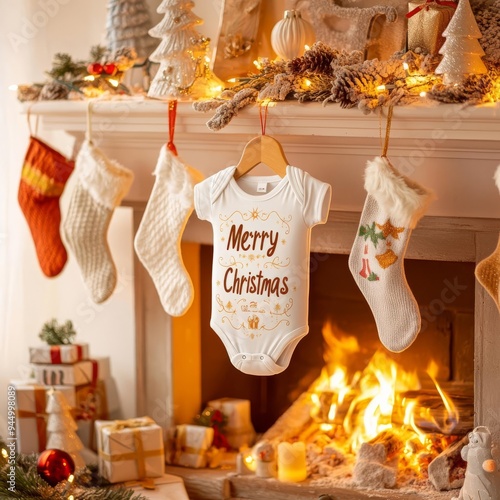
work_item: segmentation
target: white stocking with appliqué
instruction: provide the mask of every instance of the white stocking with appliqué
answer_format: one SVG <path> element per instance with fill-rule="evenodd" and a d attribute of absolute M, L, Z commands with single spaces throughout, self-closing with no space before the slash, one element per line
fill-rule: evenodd
<path fill-rule="evenodd" d="M 433 197 L 430 191 L 398 173 L 386 157 L 378 157 L 368 162 L 365 172 L 365 188 L 367 195 L 360 221 L 360 226 L 349 257 L 349 267 L 357 284 L 372 310 L 381 342 L 390 351 L 401 352 L 410 346 L 416 338 L 420 330 L 421 320 L 417 303 L 407 283 L 404 268 L 404 258 L 412 230 L 425 212 Z"/>

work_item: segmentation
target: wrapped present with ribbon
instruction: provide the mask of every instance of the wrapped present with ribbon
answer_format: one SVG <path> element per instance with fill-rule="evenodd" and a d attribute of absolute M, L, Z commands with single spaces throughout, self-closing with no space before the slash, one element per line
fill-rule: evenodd
<path fill-rule="evenodd" d="M 109 481 L 113 483 L 159 477 L 163 476 L 165 460 L 164 456 L 163 435 L 162 429 L 149 416 L 127 420 L 105 421 L 99 420 L 95 422 L 95 428 L 97 440 L 99 473 Z"/>
<path fill-rule="evenodd" d="M 93 359 L 81 361 L 71 364 L 61 364 L 57 365 L 49 364 L 32 364 L 31 367 L 33 368 L 37 382 L 44 385 L 66 385 L 77 386 L 91 384 L 95 386 L 98 380 L 105 380 L 109 374 L 105 373 L 110 369 L 105 367 L 109 365 L 109 358 L 103 358 L 99 359 Z"/>
<path fill-rule="evenodd" d="M 255 431 L 251 421 L 251 408 L 249 400 L 233 398 L 222 398 L 208 402 L 208 406 L 219 410 L 225 415 L 227 420 L 224 429 L 224 433 L 231 448 L 238 450 L 243 447 L 250 447 L 254 443 L 255 437 Z"/>
<path fill-rule="evenodd" d="M 442 34 L 454 14 L 457 4 L 456 2 L 449 0 L 418 0 L 409 2 L 409 12 L 405 15 L 408 19 L 408 50 L 414 51 L 418 48 L 422 49 L 431 54 L 437 54 L 445 40 Z"/>
<path fill-rule="evenodd" d="M 17 441 L 17 452 L 28 454 L 45 450 L 47 438 L 46 423 L 47 414 L 45 410 L 46 406 L 46 388 L 37 384 L 25 383 L 13 383 L 16 390 L 16 419 Z"/>
<path fill-rule="evenodd" d="M 213 428 L 209 427 L 194 425 L 185 424 L 176 426 L 175 449 L 175 453 L 174 464 L 182 466 L 196 468 L 203 468 L 207 466 L 208 458 L 207 452 L 211 448 L 214 436 L 214 432 Z"/>
<path fill-rule="evenodd" d="M 166 474 L 160 478 L 154 479 L 150 478 L 142 481 L 129 481 L 124 484 L 125 487 L 133 490 L 150 500 L 165 500 L 169 499 L 182 500 L 189 500 L 182 478 L 175 476 Z"/>
<path fill-rule="evenodd" d="M 42 345 L 35 347 L 30 347 L 29 350 L 31 363 L 40 364 L 72 364 L 89 358 L 89 349 L 88 344 L 64 344 L 62 345 Z"/>

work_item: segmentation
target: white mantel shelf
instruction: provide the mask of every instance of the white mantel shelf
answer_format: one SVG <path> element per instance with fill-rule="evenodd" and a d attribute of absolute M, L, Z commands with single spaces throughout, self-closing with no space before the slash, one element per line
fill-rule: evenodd
<path fill-rule="evenodd" d="M 430 104 L 426 106 L 395 107 L 391 138 L 432 138 L 433 131 L 437 129 L 445 131 L 447 140 L 470 140 L 474 135 L 480 141 L 498 141 L 500 137 L 500 104 L 476 106 Z M 379 138 L 380 120 L 378 114 L 363 115 L 357 108 L 343 109 L 337 104 L 301 103 L 289 101 L 269 107 L 268 134 L 295 136 Z M 150 134 L 164 136 L 168 122 L 166 102 L 130 99 L 126 100 L 96 101 L 93 106 L 93 120 L 97 127 L 106 126 L 110 133 L 121 134 Z M 256 106 L 245 108 L 227 127 L 217 132 L 210 131 L 204 124 L 215 112 L 203 113 L 195 111 L 190 103 L 178 103 L 178 110 L 176 135 L 180 138 L 185 134 L 250 135 L 260 132 L 258 110 Z M 42 101 L 34 104 L 31 110 L 32 114 L 44 116 L 44 126 L 50 129 L 61 129 L 75 133 L 85 131 L 85 116 L 87 103 L 82 101 Z"/>

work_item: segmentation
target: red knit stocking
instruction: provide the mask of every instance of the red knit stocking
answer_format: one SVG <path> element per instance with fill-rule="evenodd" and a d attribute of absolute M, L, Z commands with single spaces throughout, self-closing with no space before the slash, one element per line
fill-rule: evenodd
<path fill-rule="evenodd" d="M 46 276 L 53 277 L 61 272 L 67 260 L 67 254 L 59 233 L 61 218 L 59 199 L 64 189 L 66 182 L 73 170 L 74 163 L 38 139 L 31 137 L 29 146 L 25 157 L 18 194 L 18 200 L 23 213 L 27 221 L 32 235 L 41 269 Z"/>

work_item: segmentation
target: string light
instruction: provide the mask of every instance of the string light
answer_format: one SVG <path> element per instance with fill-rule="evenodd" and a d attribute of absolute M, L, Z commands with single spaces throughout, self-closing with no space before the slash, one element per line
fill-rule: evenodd
<path fill-rule="evenodd" d="M 305 46 L 304 46 L 306 51 L 309 51 L 310 50 L 310 46 L 306 44 Z"/>
<path fill-rule="evenodd" d="M 8 458 L 8 454 L 7 450 L 2 448 L 1 453 L 3 457 L 3 458 L 7 459 Z"/>
<path fill-rule="evenodd" d="M 74 481 L 75 477 L 72 473 L 68 478 L 67 480 L 70 484 L 71 483 Z"/>
<path fill-rule="evenodd" d="M 406 72 L 408 72 L 409 68 L 409 66 L 407 62 L 403 62 L 403 67 Z"/>
<path fill-rule="evenodd" d="M 426 97 L 427 93 L 428 92 L 423 91 L 419 93 L 420 97 L 424 97 L 422 98 Z"/>
<path fill-rule="evenodd" d="M 237 79 L 235 78 L 231 78 L 227 80 L 227 82 L 232 83 L 236 83 L 237 81 Z"/>
<path fill-rule="evenodd" d="M 89 76 L 85 76 L 84 79 L 86 81 L 93 81 L 95 80 L 95 76 L 93 75 L 87 75 Z"/>
<path fill-rule="evenodd" d="M 18 89 L 18 85 L 14 84 L 13 84 L 8 87 L 8 90 L 13 91 L 17 91 Z"/>
<path fill-rule="evenodd" d="M 305 83 L 304 81 L 306 87 L 310 87 L 312 83 L 311 82 L 309 79 L 305 79 Z"/>
<path fill-rule="evenodd" d="M 119 83 L 119 81 L 115 79 L 109 79 L 108 82 L 114 87 L 118 87 Z"/>
<path fill-rule="evenodd" d="M 376 90 L 380 92 L 386 90 L 386 86 L 384 85 L 380 85 L 376 87 Z"/>
<path fill-rule="evenodd" d="M 73 495 L 69 495 L 68 500 L 74 500 L 74 496 Z"/>
<path fill-rule="evenodd" d="M 261 70 L 262 68 L 262 67 L 259 61 L 258 60 L 254 60 L 253 63 L 258 70 Z"/>

